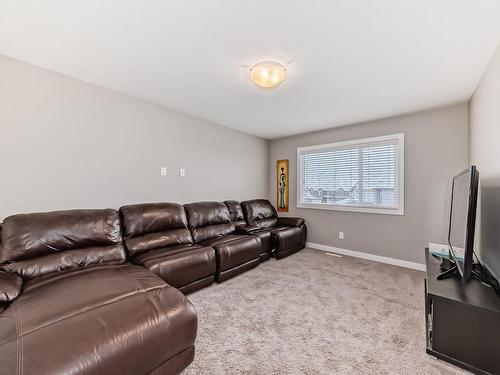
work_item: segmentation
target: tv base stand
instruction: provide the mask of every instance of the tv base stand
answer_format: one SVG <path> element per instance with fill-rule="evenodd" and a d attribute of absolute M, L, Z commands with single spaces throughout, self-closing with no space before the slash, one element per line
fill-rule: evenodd
<path fill-rule="evenodd" d="M 466 369 L 476 374 L 500 374 L 499 338 L 500 334 L 500 298 L 493 289 L 484 284 L 474 276 L 467 284 L 462 284 L 460 277 L 443 277 L 438 281 L 437 276 L 442 274 L 441 261 L 432 256 L 426 248 L 426 255 L 427 275 L 425 285 L 425 309 L 426 319 L 427 353 L 437 358 Z"/>
<path fill-rule="evenodd" d="M 457 263 L 452 260 L 445 258 L 443 258 L 441 263 L 440 268 L 443 272 L 436 276 L 437 280 L 442 280 L 447 278 L 452 277 L 458 276 L 458 269 L 456 264 Z"/>
<path fill-rule="evenodd" d="M 436 276 L 436 280 L 443 280 L 450 277 L 460 277 L 459 271 L 455 261 L 450 259 L 434 256 L 437 260 L 438 259 L 442 260 L 440 267 L 442 272 Z M 486 285 L 494 289 L 496 293 L 500 296 L 498 288 L 496 280 L 489 278 L 487 274 L 479 263 L 475 263 L 471 272 L 471 276 Z"/>

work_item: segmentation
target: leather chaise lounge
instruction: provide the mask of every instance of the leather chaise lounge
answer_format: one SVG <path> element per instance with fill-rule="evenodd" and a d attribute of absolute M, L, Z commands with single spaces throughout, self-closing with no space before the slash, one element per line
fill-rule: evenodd
<path fill-rule="evenodd" d="M 260 240 L 257 236 L 249 235 L 235 234 L 235 225 L 231 220 L 230 214 L 226 204 L 219 202 L 198 202 L 185 205 L 189 226 L 195 242 L 200 245 L 213 247 L 215 251 L 217 264 L 216 277 L 217 282 L 221 282 L 257 266 L 259 263 L 259 256 L 261 249 L 261 244 Z"/>
<path fill-rule="evenodd" d="M 120 212 L 123 224 L 124 242 L 132 263 L 141 265 L 160 277 L 170 285 L 187 294 L 209 285 L 214 282 L 216 267 L 215 252 L 212 247 L 202 246 L 193 244 L 193 239 L 187 224 L 187 217 L 183 206 L 175 203 L 154 203 L 152 204 L 140 204 L 121 207 Z"/>
<path fill-rule="evenodd" d="M 1 293 L 2 302 L 10 304 L 0 315 L 0 374 L 102 374 L 107 373 L 124 374 L 173 373 L 179 372 L 192 361 L 197 327 L 196 310 L 184 295 L 142 267 L 125 262 L 126 254 L 123 246 L 118 212 L 110 209 L 100 210 L 75 210 L 10 216 L 3 222 L 1 259 L 2 267 L 8 273 L 2 275 L 0 283 L 10 285 L 10 293 Z"/>
<path fill-rule="evenodd" d="M 276 210 L 269 200 L 257 199 L 242 202 L 241 206 L 247 225 L 238 228 L 240 232 L 247 233 L 258 236 L 261 240 L 262 244 L 262 249 L 261 260 L 268 259 L 273 254 L 277 259 L 281 259 L 298 251 L 305 247 L 307 233 L 307 229 L 304 219 L 291 217 L 278 217 Z"/>
<path fill-rule="evenodd" d="M 221 282 L 256 266 L 274 251 L 277 258 L 291 254 L 305 244 L 306 228 L 302 219 L 279 218 L 269 201 L 258 200 L 243 202 L 201 202 L 184 205 L 169 203 L 140 204 L 125 206 L 118 211 L 112 209 L 90 210 L 73 210 L 15 215 L 6 218 L 0 226 L 0 374 L 155 374 L 178 374 L 192 362 L 197 328 L 197 313 L 185 295 L 217 281 Z"/>

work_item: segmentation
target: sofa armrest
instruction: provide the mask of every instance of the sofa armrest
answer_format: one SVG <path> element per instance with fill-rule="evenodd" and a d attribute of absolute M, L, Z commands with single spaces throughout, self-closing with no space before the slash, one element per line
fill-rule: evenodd
<path fill-rule="evenodd" d="M 22 287 L 23 281 L 21 277 L 15 273 L 0 271 L 0 306 L 6 305 L 15 300 L 19 295 L 21 291 Z"/>
<path fill-rule="evenodd" d="M 291 217 L 279 217 L 277 223 L 277 225 L 299 227 L 305 223 L 305 220 L 301 218 Z"/>
<path fill-rule="evenodd" d="M 237 226 L 235 232 L 238 234 L 250 234 L 261 229 L 260 227 L 253 225 L 240 225 L 242 226 Z"/>

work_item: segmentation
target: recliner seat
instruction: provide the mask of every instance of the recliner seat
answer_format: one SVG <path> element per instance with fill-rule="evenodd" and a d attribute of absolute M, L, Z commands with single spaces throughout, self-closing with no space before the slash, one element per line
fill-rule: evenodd
<path fill-rule="evenodd" d="M 231 220 L 229 210 L 225 204 L 221 202 L 198 202 L 184 205 L 186 212 L 189 226 L 195 243 L 202 246 L 210 246 L 214 248 L 217 262 L 216 281 L 221 282 L 257 266 L 259 262 L 259 256 L 261 249 L 261 243 L 258 237 L 250 235 L 234 235 L 235 225 Z"/>
<path fill-rule="evenodd" d="M 261 260 L 269 259 L 273 254 L 277 259 L 281 259 L 298 251 L 305 247 L 307 235 L 307 229 L 304 219 L 291 217 L 279 217 L 274 207 L 269 200 L 257 199 L 242 202 L 241 207 L 247 224 L 246 228 L 242 226 L 237 229 L 241 233 L 247 233 L 260 237 L 262 244 L 262 252 L 260 256 Z"/>
<path fill-rule="evenodd" d="M 193 239 L 187 224 L 187 217 L 183 206 L 175 203 L 151 203 L 124 206 L 120 208 L 120 214 L 123 222 L 124 242 L 132 263 L 141 265 L 184 293 L 187 294 L 211 284 L 214 280 L 216 269 L 215 251 L 212 247 L 193 244 Z"/>
<path fill-rule="evenodd" d="M 81 374 L 114 373 L 126 374 L 179 373 L 193 360 L 197 323 L 196 311 L 184 295 L 144 268 L 125 262 L 126 254 L 123 245 L 118 211 L 108 209 L 104 210 L 73 210 L 10 216 L 2 224 L 0 262 L 0 305 L 5 309 L 0 315 L 0 374 L 60 374 L 77 373 Z"/>

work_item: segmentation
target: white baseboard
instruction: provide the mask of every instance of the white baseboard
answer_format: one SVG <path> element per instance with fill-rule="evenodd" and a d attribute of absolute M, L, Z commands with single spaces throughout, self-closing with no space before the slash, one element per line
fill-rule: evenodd
<path fill-rule="evenodd" d="M 355 251 L 340 248 L 331 246 L 307 242 L 306 246 L 311 248 L 328 252 L 338 254 L 354 257 L 377 262 L 393 265 L 422 271 L 426 270 L 425 264 L 407 261 L 394 258 L 386 257 Z"/>

